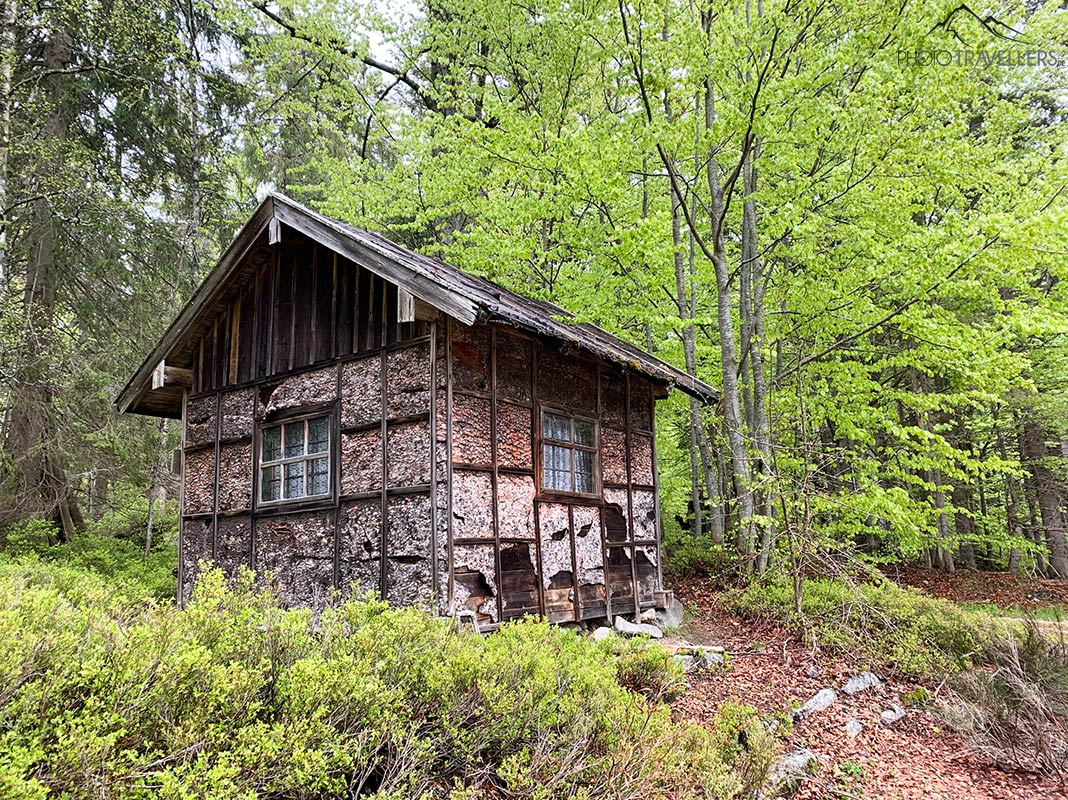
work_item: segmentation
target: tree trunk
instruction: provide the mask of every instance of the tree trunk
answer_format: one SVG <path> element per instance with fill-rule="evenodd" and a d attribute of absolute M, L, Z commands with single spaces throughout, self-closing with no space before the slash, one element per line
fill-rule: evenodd
<path fill-rule="evenodd" d="M 1048 553 L 1048 569 L 1051 577 L 1068 578 L 1068 541 L 1065 534 L 1065 516 L 1062 509 L 1063 487 L 1050 467 L 1048 460 L 1054 455 L 1047 444 L 1044 430 L 1032 414 L 1025 412 L 1020 433 L 1020 446 L 1021 460 L 1030 473 L 1031 489 L 1037 503 L 1045 545 Z"/>
<path fill-rule="evenodd" d="M 972 510 L 973 494 L 971 487 L 966 485 L 955 485 L 952 492 L 952 501 L 955 508 L 954 513 L 955 531 L 959 541 L 959 560 L 961 568 L 975 570 L 977 567 L 973 542 L 969 540 L 974 534 L 974 519 L 969 512 Z"/>

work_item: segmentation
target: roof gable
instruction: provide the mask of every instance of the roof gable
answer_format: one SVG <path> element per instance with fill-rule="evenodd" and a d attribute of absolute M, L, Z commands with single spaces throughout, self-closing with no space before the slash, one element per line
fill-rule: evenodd
<path fill-rule="evenodd" d="M 119 410 L 178 416 L 184 384 L 180 381 L 168 383 L 166 366 L 188 346 L 199 326 L 238 281 L 247 256 L 257 248 L 280 241 L 282 223 L 386 280 L 391 281 L 425 303 L 467 325 L 495 320 L 585 351 L 608 362 L 675 386 L 704 401 L 716 399 L 715 389 L 592 324 L 570 322 L 571 314 L 558 306 L 519 295 L 485 279 L 470 275 L 448 264 L 401 247 L 381 235 L 355 228 L 320 214 L 280 194 L 271 194 L 261 203 L 161 339 L 116 399 Z"/>

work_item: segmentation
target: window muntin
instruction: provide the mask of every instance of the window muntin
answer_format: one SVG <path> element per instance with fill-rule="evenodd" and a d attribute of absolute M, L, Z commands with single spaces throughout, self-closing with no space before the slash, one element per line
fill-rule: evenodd
<path fill-rule="evenodd" d="M 542 469 L 541 488 L 548 491 L 576 494 L 596 494 L 596 476 L 597 429 L 595 421 L 546 410 L 542 410 Z"/>
<path fill-rule="evenodd" d="M 328 417 L 322 416 L 277 424 L 260 430 L 259 502 L 263 504 L 326 496 L 330 493 L 329 445 L 330 437 Z"/>

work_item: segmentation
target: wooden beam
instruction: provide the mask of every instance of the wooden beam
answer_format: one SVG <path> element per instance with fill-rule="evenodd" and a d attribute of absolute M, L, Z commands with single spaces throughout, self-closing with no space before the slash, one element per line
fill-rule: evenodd
<path fill-rule="evenodd" d="M 398 287 L 397 304 L 398 323 L 409 323 L 416 321 L 415 306 L 415 300 L 414 296 L 402 287 Z"/>

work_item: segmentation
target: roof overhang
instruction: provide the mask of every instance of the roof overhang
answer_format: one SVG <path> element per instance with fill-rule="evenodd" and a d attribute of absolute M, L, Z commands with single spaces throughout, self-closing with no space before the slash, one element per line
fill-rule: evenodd
<path fill-rule="evenodd" d="M 468 325 L 493 319 L 560 342 L 677 388 L 705 402 L 715 401 L 719 394 L 710 386 L 593 325 L 570 322 L 568 312 L 556 306 L 526 298 L 436 260 L 405 249 L 380 236 L 362 231 L 324 216 L 280 194 L 271 194 L 260 204 L 160 340 L 116 398 L 119 411 L 180 418 L 183 394 L 191 387 L 189 343 L 229 294 L 247 256 L 258 247 L 274 245 L 281 240 L 281 224 L 296 230 L 382 278 L 400 286 L 417 299 Z"/>

